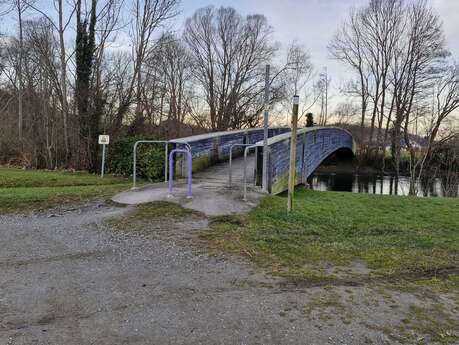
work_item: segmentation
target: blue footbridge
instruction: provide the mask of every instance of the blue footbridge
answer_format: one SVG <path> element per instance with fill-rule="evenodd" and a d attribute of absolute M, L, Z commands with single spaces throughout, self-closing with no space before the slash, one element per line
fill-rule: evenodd
<path fill-rule="evenodd" d="M 263 181 L 264 128 L 254 128 L 204 134 L 164 141 L 140 141 L 134 145 L 134 159 L 133 190 L 122 193 L 114 198 L 115 201 L 132 204 L 161 200 L 175 201 L 185 206 L 213 215 L 235 213 L 245 211 L 253 205 L 265 194 L 278 194 L 287 190 L 288 183 L 291 137 L 290 128 L 270 128 L 268 132 L 266 165 L 267 169 L 266 186 L 262 186 Z M 295 184 L 305 184 L 307 179 L 326 158 L 338 151 L 347 151 L 355 154 L 356 145 L 351 134 L 342 128 L 334 127 L 311 127 L 298 129 L 297 134 L 296 177 Z M 150 145 L 162 145 L 165 149 L 164 159 L 165 163 L 164 182 L 148 186 L 138 189 L 136 183 L 136 152 L 139 145 Z"/>
<path fill-rule="evenodd" d="M 205 170 L 214 165 L 225 163 L 227 167 L 228 185 L 238 188 L 231 179 L 233 175 L 240 176 L 240 164 L 236 165 L 232 164 L 237 158 L 241 159 L 246 152 L 245 164 L 241 167 L 246 170 L 246 180 L 244 184 L 249 184 L 261 187 L 263 172 L 263 129 L 247 129 L 224 132 L 219 132 L 177 139 L 172 141 L 175 148 L 188 147 L 192 156 L 191 167 L 191 172 L 198 173 Z M 334 127 L 310 127 L 297 130 L 296 184 L 303 184 L 319 165 L 329 156 L 335 152 L 346 150 L 355 153 L 356 145 L 351 134 L 342 128 Z M 289 128 L 272 128 L 268 130 L 267 185 L 266 191 L 271 194 L 277 194 L 287 190 L 288 184 L 289 163 L 291 139 L 291 133 Z M 176 163 L 176 170 L 181 177 L 185 175 L 187 166 L 185 159 L 178 159 Z M 254 162 L 248 167 L 250 161 L 247 157 L 251 150 Z M 243 189 L 245 185 L 238 185 Z"/>

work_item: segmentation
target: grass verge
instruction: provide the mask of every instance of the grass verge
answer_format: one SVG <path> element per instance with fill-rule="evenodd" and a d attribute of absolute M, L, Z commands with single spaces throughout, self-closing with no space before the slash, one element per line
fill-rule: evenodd
<path fill-rule="evenodd" d="M 68 172 L 42 171 L 33 171 L 10 168 L 0 168 L 0 213 L 10 212 L 20 210 L 28 210 L 38 208 L 47 208 L 56 206 L 64 203 L 81 201 L 93 198 L 105 198 L 128 187 L 129 183 L 127 179 L 111 176 L 107 176 L 102 179 L 99 176 L 81 172 L 73 173 Z"/>
<path fill-rule="evenodd" d="M 245 255 L 275 273 L 295 280 L 322 281 L 347 276 L 366 275 L 402 277 L 426 274 L 433 275 L 443 269 L 454 270 L 459 267 L 459 199 L 400 197 L 331 192 L 321 192 L 298 189 L 295 195 L 295 209 L 289 216 L 286 211 L 286 196 L 270 196 L 262 200 L 260 204 L 247 215 L 234 218 L 213 219 L 211 230 L 202 236 L 211 247 Z"/>
<path fill-rule="evenodd" d="M 10 168 L 0 167 L 0 188 L 38 187 L 57 187 L 80 186 L 89 186 L 100 185 L 119 184 L 128 182 L 125 178 L 107 175 L 102 178 L 98 175 L 81 172 L 54 171 L 36 170 L 27 170 L 15 168 Z"/>
<path fill-rule="evenodd" d="M 105 221 L 113 230 L 126 234 L 131 234 L 143 236 L 152 236 L 156 238 L 167 239 L 171 239 L 176 243 L 182 243 L 188 246 L 195 233 L 207 228 L 207 218 L 200 212 L 184 208 L 178 204 L 162 201 L 156 201 L 148 203 L 137 205 L 126 213 L 121 217 L 117 216 L 110 218 Z"/>

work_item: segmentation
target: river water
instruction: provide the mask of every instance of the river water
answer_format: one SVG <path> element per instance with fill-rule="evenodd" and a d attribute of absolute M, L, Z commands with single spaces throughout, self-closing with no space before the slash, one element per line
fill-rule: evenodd
<path fill-rule="evenodd" d="M 342 191 L 358 193 L 396 195 L 408 195 L 410 178 L 406 176 L 400 176 L 398 186 L 396 189 L 394 176 L 386 175 L 382 176 L 378 175 L 343 173 L 315 173 L 309 180 L 309 185 L 313 190 L 326 191 Z M 418 184 L 418 196 L 442 197 L 445 195 L 443 182 L 438 178 L 427 185 Z M 459 193 L 459 186 L 456 186 L 456 191 L 455 196 L 457 197 Z"/>

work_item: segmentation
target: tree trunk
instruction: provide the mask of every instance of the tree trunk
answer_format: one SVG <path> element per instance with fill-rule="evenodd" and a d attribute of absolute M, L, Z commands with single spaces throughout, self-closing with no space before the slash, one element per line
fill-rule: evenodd
<path fill-rule="evenodd" d="M 68 102 L 67 95 L 66 72 L 66 55 L 64 37 L 63 5 L 62 0 L 58 0 L 59 24 L 59 30 L 60 64 L 61 69 L 60 72 L 61 96 L 62 117 L 63 123 L 63 128 L 64 146 L 65 154 L 64 163 L 67 164 L 69 163 L 71 156 L 69 141 L 68 128 Z"/>
<path fill-rule="evenodd" d="M 17 71 L 19 84 L 18 89 L 18 136 L 22 147 L 23 131 L 23 75 L 22 71 L 23 59 L 23 37 L 22 14 L 22 10 L 23 12 L 21 0 L 17 0 L 18 21 L 19 27 L 19 51 Z"/>

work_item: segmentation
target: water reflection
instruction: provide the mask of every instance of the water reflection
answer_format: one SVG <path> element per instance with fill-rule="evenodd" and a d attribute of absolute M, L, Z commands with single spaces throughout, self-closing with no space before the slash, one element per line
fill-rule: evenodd
<path fill-rule="evenodd" d="M 308 180 L 310 186 L 313 190 L 326 191 L 343 191 L 359 193 L 394 195 L 408 195 L 409 189 L 410 178 L 405 176 L 400 177 L 397 185 L 395 182 L 395 177 L 388 175 L 381 176 L 379 175 L 356 175 L 348 173 L 316 173 Z M 429 183 L 422 183 L 418 182 L 418 196 L 441 197 L 445 195 L 441 179 L 437 178 Z M 457 186 L 457 190 L 454 196 L 458 196 L 459 190 L 459 186 Z"/>

